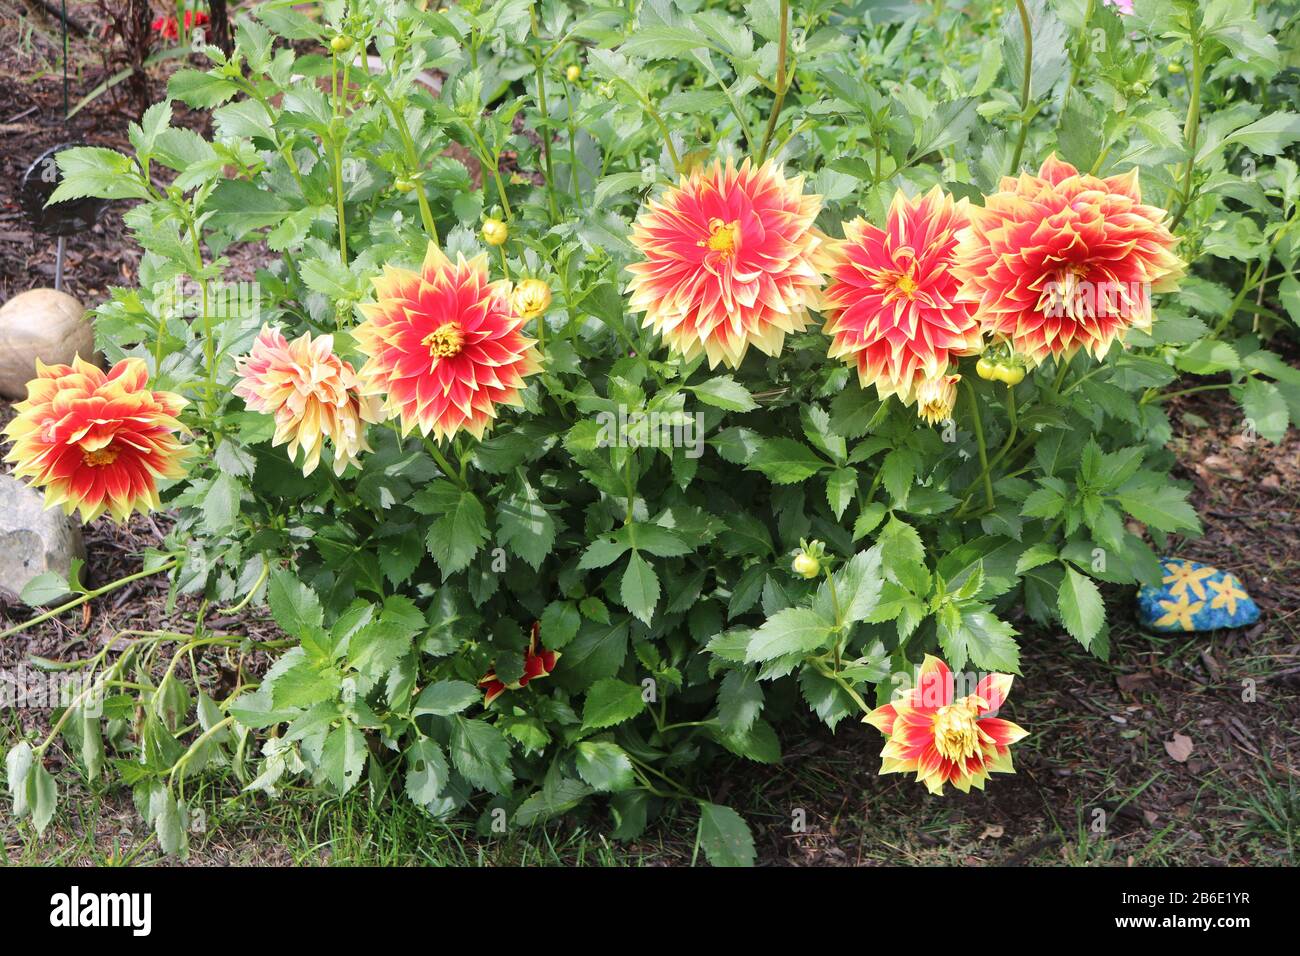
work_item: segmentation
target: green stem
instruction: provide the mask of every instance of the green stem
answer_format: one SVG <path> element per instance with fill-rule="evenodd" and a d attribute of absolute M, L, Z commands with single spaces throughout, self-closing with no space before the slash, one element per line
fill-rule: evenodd
<path fill-rule="evenodd" d="M 987 504 L 990 509 L 995 508 L 995 500 L 989 470 L 987 450 L 977 398 L 975 391 L 969 380 L 963 381 L 971 409 L 982 471 L 982 478 Z"/>
<path fill-rule="evenodd" d="M 1021 126 L 1010 169 L 1009 175 L 1014 175 L 1018 172 L 1023 151 L 1027 138 L 1030 119 L 1029 110 L 1029 103 L 1031 91 L 1033 41 L 1031 24 L 1029 14 L 1023 0 L 1015 0 L 1022 27 L 1024 43 L 1024 63 L 1020 104 L 1021 112 Z"/>
<path fill-rule="evenodd" d="M 414 181 L 422 221 L 426 231 L 435 245 L 439 244 L 438 233 L 434 222 L 422 179 L 418 174 L 420 164 L 416 147 L 403 111 L 377 86 L 372 86 L 392 115 L 406 154 L 408 170 Z"/>
<path fill-rule="evenodd" d="M 552 158 L 551 139 L 543 65 L 545 61 L 538 58 L 535 70 L 541 127 L 540 133 L 542 140 L 548 202 L 552 225 L 558 221 L 559 215 L 554 186 L 555 180 Z M 534 12 L 534 30 L 535 28 L 536 16 Z"/>
<path fill-rule="evenodd" d="M 679 175 L 683 172 L 680 159 L 672 142 L 670 133 L 662 118 L 649 99 L 627 80 L 621 77 L 616 77 L 617 81 L 626 86 L 637 98 L 660 131 L 666 149 L 675 170 Z"/>
<path fill-rule="evenodd" d="M 780 20 L 780 31 L 778 45 L 778 55 L 775 98 L 757 159 L 760 166 L 765 162 L 770 144 L 776 128 L 789 84 L 787 73 L 789 18 L 789 0 L 780 0 L 779 16 Z"/>
<path fill-rule="evenodd" d="M 1192 70 L 1192 82 L 1187 118 L 1184 129 L 1184 138 L 1188 144 L 1188 155 L 1184 175 L 1179 208 L 1170 223 L 1169 229 L 1172 233 L 1181 222 L 1191 201 L 1192 184 L 1199 134 L 1199 117 L 1203 68 L 1200 38 L 1193 15 L 1191 30 L 1191 41 L 1193 61 Z"/>
<path fill-rule="evenodd" d="M 1176 397 L 1207 391 L 1233 387 L 1233 383 L 1216 383 L 1192 387 L 1172 392 L 1160 393 L 1148 400 L 1144 399 L 1140 404 L 1147 404 L 1163 402 Z"/>
<path fill-rule="evenodd" d="M 460 486 L 463 490 L 467 490 L 467 484 L 461 476 L 460 472 L 453 467 L 434 441 L 425 436 L 423 440 L 426 448 L 446 477 Z"/>
<path fill-rule="evenodd" d="M 156 568 L 137 572 L 115 580 L 101 587 L 84 593 L 78 597 L 62 605 L 23 623 L 14 626 L 0 633 L 0 639 L 6 638 L 52 618 L 64 612 L 75 608 L 93 599 L 141 578 L 168 571 L 179 565 L 179 559 L 173 559 Z"/>

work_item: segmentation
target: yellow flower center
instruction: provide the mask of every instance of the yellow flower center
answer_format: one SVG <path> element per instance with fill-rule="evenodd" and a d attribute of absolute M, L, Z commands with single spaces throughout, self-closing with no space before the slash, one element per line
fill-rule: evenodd
<path fill-rule="evenodd" d="M 710 235 L 707 241 L 701 244 L 707 245 L 709 251 L 718 253 L 724 257 L 732 257 L 739 243 L 740 236 L 739 223 L 735 221 L 727 223 L 715 218 L 710 220 Z"/>
<path fill-rule="evenodd" d="M 113 464 L 119 455 L 118 450 L 110 446 L 83 453 L 83 463 L 92 467 L 101 467 Z"/>
<path fill-rule="evenodd" d="M 933 723 L 935 744 L 940 755 L 950 761 L 957 762 L 979 753 L 979 731 L 977 725 L 978 704 L 975 697 L 969 696 L 938 709 Z"/>
<path fill-rule="evenodd" d="M 460 353 L 464 343 L 463 335 L 456 323 L 447 323 L 432 331 L 421 342 L 428 348 L 431 358 L 435 359 L 450 358 Z"/>
<path fill-rule="evenodd" d="M 909 298 L 913 296 L 918 287 L 916 282 L 910 274 L 904 274 L 898 279 L 896 287 L 901 294 Z"/>

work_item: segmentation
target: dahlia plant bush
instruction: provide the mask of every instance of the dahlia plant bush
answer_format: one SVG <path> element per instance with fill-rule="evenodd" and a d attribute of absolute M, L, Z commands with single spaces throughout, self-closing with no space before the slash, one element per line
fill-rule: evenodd
<path fill-rule="evenodd" d="M 86 520 L 168 507 L 176 521 L 142 566 L 198 600 L 192 632 L 129 632 L 76 664 L 86 683 L 45 738 L 17 745 L 7 759 L 15 809 L 46 825 L 58 790 L 44 760 L 62 745 L 86 776 L 128 784 L 166 850 L 185 853 L 196 774 L 219 772 L 254 794 L 304 785 L 415 803 L 434 816 L 475 813 L 485 835 L 578 811 L 608 813 L 614 838 L 633 839 L 662 812 L 698 813 L 700 846 L 715 864 L 752 862 L 755 847 L 745 819 L 709 797 L 736 757 L 770 765 L 810 714 L 839 733 L 883 735 L 883 772 L 906 772 L 935 794 L 985 787 L 1026 732 L 1001 714 L 1023 656 L 1072 639 L 1102 657 L 1110 648 L 1101 585 L 1158 581 L 1165 536 L 1199 530 L 1184 487 L 1170 478 L 1168 386 L 1184 372 L 1237 395 L 1253 433 L 1278 441 L 1300 397 L 1300 375 L 1263 344 L 1296 314 L 1298 117 L 1275 102 L 1295 12 L 1245 0 L 981 4 L 669 3 L 468 2 L 447 7 L 360 0 L 302 8 L 267 2 L 236 21 L 236 53 L 173 74 L 165 100 L 130 128 L 134 156 L 92 147 L 62 153 L 60 197 L 134 199 L 124 217 L 144 252 L 137 288 L 114 289 L 95 324 L 109 367 L 41 368 L 8 431 L 16 470 Z M 36 604 L 73 589 L 71 607 L 112 587 L 44 579 L 27 595 Z M 173 101 L 210 114 L 209 135 L 173 123 Z M 281 635 L 239 625 L 265 604 Z"/>

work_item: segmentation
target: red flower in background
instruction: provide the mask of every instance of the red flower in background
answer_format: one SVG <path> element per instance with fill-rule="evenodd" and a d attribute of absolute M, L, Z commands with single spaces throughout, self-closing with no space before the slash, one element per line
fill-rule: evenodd
<path fill-rule="evenodd" d="M 525 654 L 524 673 L 517 681 L 507 683 L 499 680 L 493 668 L 477 683 L 485 689 L 484 706 L 488 706 L 499 696 L 507 690 L 516 690 L 524 687 L 533 679 L 548 676 L 552 673 L 560 656 L 559 652 L 547 650 L 539 645 L 540 623 L 536 621 L 532 626 L 529 645 Z"/>
<path fill-rule="evenodd" d="M 152 29 L 166 39 L 179 39 L 178 22 L 175 17 L 158 17 L 152 23 Z M 207 24 L 210 20 L 208 13 L 201 11 L 186 11 L 183 20 L 186 31 L 191 31 L 194 27 Z"/>

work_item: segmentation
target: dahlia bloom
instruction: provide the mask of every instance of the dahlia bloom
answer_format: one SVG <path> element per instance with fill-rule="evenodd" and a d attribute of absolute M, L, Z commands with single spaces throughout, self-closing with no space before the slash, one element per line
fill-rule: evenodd
<path fill-rule="evenodd" d="M 511 304 L 516 315 L 525 319 L 535 318 L 546 312 L 552 302 L 552 293 L 547 283 L 539 279 L 526 279 L 516 286 L 511 296 Z"/>
<path fill-rule="evenodd" d="M 1037 365 L 1049 356 L 1071 358 L 1081 347 L 1100 359 L 1130 328 L 1149 329 L 1152 321 L 1151 293 L 1174 289 L 1186 266 L 1172 250 L 1176 241 L 1164 223 L 1165 210 L 1142 204 L 1136 167 L 1127 174 L 1103 179 L 1084 173 L 1051 155 L 1037 174 L 1002 178 L 999 191 L 987 197 L 984 208 L 970 208 L 971 226 L 961 234 L 954 271 L 961 281 L 960 300 L 974 304 L 978 321 L 986 332 L 1009 339 L 1013 349 Z"/>
<path fill-rule="evenodd" d="M 502 405 L 518 405 L 525 377 L 540 371 L 540 358 L 533 341 L 521 332 L 526 320 L 514 312 L 509 281 L 489 282 L 486 254 L 453 263 L 431 242 L 419 274 L 386 265 L 383 275 L 373 280 L 377 293 L 377 302 L 359 306 L 366 320 L 353 331 L 358 348 L 369 357 L 359 373 L 364 394 L 385 394 L 388 411 L 400 418 L 404 436 L 417 426 L 424 436 L 432 431 L 438 440 L 464 429 L 480 439 Z"/>
<path fill-rule="evenodd" d="M 142 513 L 159 506 L 157 481 L 183 477 L 183 462 L 191 449 L 178 441 L 175 434 L 188 432 L 176 417 L 187 402 L 176 393 L 149 390 L 147 367 L 141 358 L 122 359 L 107 373 L 77 357 L 72 366 L 36 364 L 37 377 L 28 383 L 28 399 L 14 406 L 17 414 L 4 431 L 15 444 L 5 459 L 15 463 L 14 475 L 31 479 L 33 485 L 45 488 L 45 507 L 60 505 L 67 514 L 78 508 L 85 523 L 107 510 L 122 523 L 136 510 Z"/>
<path fill-rule="evenodd" d="M 907 405 L 914 400 L 919 382 L 943 375 L 953 357 L 978 353 L 983 340 L 971 306 L 957 300 L 958 282 L 952 270 L 958 231 L 967 226 L 967 201 L 957 201 L 937 187 L 924 196 L 909 200 L 901 190 L 894 195 L 883 230 L 860 219 L 844 224 L 846 239 L 833 245 L 828 255 L 828 283 L 820 301 L 827 318 L 825 330 L 833 339 L 828 355 L 856 366 L 862 387 L 874 384 L 881 399 L 895 394 Z"/>
<path fill-rule="evenodd" d="M 1105 4 L 1115 7 L 1119 13 L 1126 15 L 1130 15 L 1134 13 L 1133 0 L 1104 0 Z"/>
<path fill-rule="evenodd" d="M 751 345 L 770 356 L 780 353 L 786 333 L 805 330 L 821 279 L 813 260 L 822 237 L 812 226 L 821 206 L 819 196 L 803 195 L 803 177 L 786 180 L 780 168 L 768 163 L 756 168 L 746 159 L 738 169 L 730 158 L 725 167 L 716 160 L 711 168 L 698 168 L 642 211 L 629 238 L 645 258 L 627 267 L 633 278 L 628 286 L 630 311 L 645 313 L 643 326 L 657 330 L 672 349 L 691 360 L 703 350 L 711 368 L 721 363 L 737 368 Z"/>
<path fill-rule="evenodd" d="M 276 424 L 272 445 L 288 442 L 289 459 L 296 460 L 299 448 L 304 452 L 303 475 L 308 476 L 317 468 L 325 437 L 334 444 L 334 471 L 338 476 L 365 451 L 371 450 L 365 439 L 365 424 L 382 421 L 378 399 L 359 394 L 357 377 L 352 365 L 333 354 L 333 336 L 325 335 L 313 339 L 309 332 L 289 343 L 278 329 L 263 326 L 249 354 L 238 359 L 235 366 L 240 379 L 233 392 L 245 400 L 248 408 L 274 416 Z"/>
<path fill-rule="evenodd" d="M 916 781 L 925 784 L 931 793 L 941 795 L 947 782 L 965 793 L 973 786 L 982 790 L 990 772 L 1014 773 L 1010 747 L 1028 734 L 1012 722 L 990 715 L 998 710 L 1009 695 L 1013 677 L 1005 674 L 989 674 L 979 681 L 971 695 L 955 698 L 955 678 L 944 662 L 927 654 L 920 669 L 917 686 L 906 691 L 900 698 L 874 710 L 863 719 L 881 731 L 888 739 L 883 751 L 881 773 L 916 772 Z"/>
<path fill-rule="evenodd" d="M 560 652 L 547 650 L 539 645 L 540 623 L 536 621 L 532 626 L 529 645 L 525 654 L 524 673 L 517 681 L 506 683 L 498 679 L 493 668 L 477 683 L 485 689 L 484 706 L 488 706 L 499 696 L 507 690 L 516 690 L 525 687 L 531 680 L 551 675 L 560 656 Z"/>
<path fill-rule="evenodd" d="M 917 385 L 916 394 L 919 417 L 931 425 L 937 424 L 951 418 L 957 397 L 957 384 L 960 380 L 960 375 L 950 375 L 942 374 L 931 378 L 924 379 Z"/>

